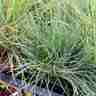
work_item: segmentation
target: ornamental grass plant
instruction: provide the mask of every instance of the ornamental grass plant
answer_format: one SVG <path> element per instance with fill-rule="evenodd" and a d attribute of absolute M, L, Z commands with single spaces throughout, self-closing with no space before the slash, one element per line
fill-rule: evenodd
<path fill-rule="evenodd" d="M 41 86 L 43 81 L 44 82 L 46 83 L 46 88 L 49 88 L 49 83 L 52 82 L 53 78 L 55 78 L 55 80 L 53 86 L 50 90 L 53 90 L 54 86 L 57 82 L 59 82 L 59 84 L 63 89 L 67 96 L 96 96 L 96 52 L 95 54 L 96 48 L 95 40 L 96 38 L 95 27 L 96 19 L 95 21 L 96 7 L 96 1 L 94 0 L 78 0 L 80 1 L 74 0 L 35 0 L 37 1 L 31 0 L 0 0 L 0 47 L 5 49 L 8 50 L 7 53 L 7 63 L 11 65 L 11 69 L 12 75 L 15 80 L 18 76 L 22 77 L 20 79 L 30 84 L 34 85 L 38 85 L 39 81 Z M 66 87 L 66 81 L 62 82 L 62 80 L 66 80 L 67 81 L 72 85 L 72 89 Z M 71 93 L 67 90 L 73 90 L 73 93 Z M 28 73 L 30 74 L 32 75 L 28 75 Z"/>

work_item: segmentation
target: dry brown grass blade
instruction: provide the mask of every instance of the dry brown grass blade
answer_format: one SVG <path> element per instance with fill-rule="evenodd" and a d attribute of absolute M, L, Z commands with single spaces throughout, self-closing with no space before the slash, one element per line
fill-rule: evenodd
<path fill-rule="evenodd" d="M 8 50 L 4 48 L 0 48 L 0 64 L 4 64 L 5 62 L 5 64 L 9 62 L 7 62 L 8 60 L 7 51 Z"/>
<path fill-rule="evenodd" d="M 8 24 L 10 25 L 4 25 L 1 27 L 0 28 L 0 32 L 16 32 L 16 30 L 15 26 Z"/>
<path fill-rule="evenodd" d="M 5 11 L 5 15 L 6 17 L 10 17 L 11 16 L 11 12 L 12 8 L 11 7 L 12 0 L 5 0 L 4 5 Z"/>

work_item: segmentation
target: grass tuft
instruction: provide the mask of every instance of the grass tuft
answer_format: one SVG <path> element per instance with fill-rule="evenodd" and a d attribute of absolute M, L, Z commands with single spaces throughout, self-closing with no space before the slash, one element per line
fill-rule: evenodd
<path fill-rule="evenodd" d="M 73 2 L 70 0 L 67 1 L 63 0 L 57 1 L 59 0 L 42 0 L 32 1 L 28 6 L 25 0 L 21 0 L 21 2 L 18 1 L 20 0 L 13 0 L 14 2 L 15 3 L 11 2 L 12 10 L 9 15 L 5 13 L 4 21 L 2 21 L 3 11 L 3 4 L 0 3 L 1 4 L 0 9 L 0 11 L 2 14 L 0 17 L 0 47 L 6 48 L 9 50 L 8 57 L 9 62 L 13 67 L 12 63 L 16 65 L 16 74 L 12 75 L 16 76 L 20 75 L 22 80 L 27 81 L 27 83 L 31 83 L 32 84 L 37 85 L 39 81 L 45 81 L 46 83 L 46 87 L 48 88 L 50 82 L 52 77 L 55 77 L 56 79 L 60 84 L 63 88 L 65 91 L 67 87 L 64 87 L 60 79 L 64 79 L 68 81 L 72 85 L 73 89 L 73 96 L 95 96 L 96 94 L 96 79 L 95 75 L 96 71 L 95 72 L 96 67 L 95 42 L 95 30 L 94 25 L 95 23 L 93 17 L 95 18 L 95 2 L 93 7 L 91 4 L 88 0 L 84 1 L 87 6 L 88 7 L 76 5 L 76 0 Z M 25 73 L 28 72 L 32 75 L 28 77 L 26 77 Z M 67 96 L 71 96 L 70 93 L 66 92 Z M 79 0 L 81 1 L 77 3 L 82 3 L 82 0 Z"/>

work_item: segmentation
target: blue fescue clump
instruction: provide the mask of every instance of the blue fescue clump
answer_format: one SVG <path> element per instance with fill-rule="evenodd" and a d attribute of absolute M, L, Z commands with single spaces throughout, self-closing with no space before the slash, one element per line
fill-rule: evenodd
<path fill-rule="evenodd" d="M 29 82 L 27 83 L 37 84 L 37 82 L 44 80 L 46 81 L 46 85 L 48 85 L 48 83 L 51 79 L 49 78 L 55 77 L 57 81 L 61 82 L 60 78 L 67 80 L 72 85 L 73 89 L 73 96 L 95 96 L 96 94 L 96 81 L 95 71 L 96 65 L 96 57 L 95 53 L 96 49 L 95 38 L 95 26 L 94 28 L 95 22 L 95 1 L 88 0 L 84 1 L 82 0 L 78 1 L 78 5 L 76 1 L 76 0 L 71 1 L 71 0 L 66 1 L 64 0 L 40 0 L 34 1 L 32 0 L 32 2 L 27 3 L 23 6 L 27 5 L 26 10 L 22 10 L 22 5 L 19 12 L 18 10 L 13 8 L 15 8 L 16 7 L 12 7 L 14 10 L 10 12 L 14 12 L 15 9 L 17 15 L 11 14 L 9 19 L 6 22 L 6 18 L 3 18 L 3 12 L 0 18 L 2 18 L 0 24 L 0 46 L 9 50 L 8 57 L 8 63 L 17 65 L 16 66 L 16 72 L 15 76 L 19 75 L 23 75 L 21 76 L 23 80 L 30 79 L 26 81 Z M 25 78 L 24 73 L 25 73 L 28 72 L 32 74 L 32 76 L 31 77 Z M 0 7 L 0 12 L 4 11 L 2 10 L 3 6 Z M 86 5 L 80 5 L 84 3 Z M 20 15 L 20 11 L 23 11 L 21 12 L 21 17 Z M 14 17 L 16 19 L 10 19 Z M 61 86 L 63 85 L 60 82 Z M 13 4 L 17 4 L 19 3 L 15 3 Z M 69 96 L 69 93 L 67 93 L 68 95 Z"/>

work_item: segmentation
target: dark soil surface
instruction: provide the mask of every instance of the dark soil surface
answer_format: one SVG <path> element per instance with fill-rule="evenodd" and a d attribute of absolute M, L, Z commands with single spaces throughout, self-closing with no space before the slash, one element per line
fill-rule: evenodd
<path fill-rule="evenodd" d="M 25 90 L 23 91 L 28 91 L 32 92 L 33 95 L 31 96 L 67 96 L 65 95 L 61 95 L 57 93 L 56 93 L 44 88 L 41 88 L 38 86 L 27 85 L 23 82 L 22 82 L 19 80 L 12 80 L 12 78 L 7 75 L 6 75 L 2 73 L 0 73 L 0 79 L 4 81 L 8 82 L 13 85 L 18 87 L 19 88 Z M 11 94 L 7 91 L 2 91 L 4 92 L 0 92 L 0 96 L 8 96 Z M 26 86 L 25 87 L 25 85 L 26 85 Z M 58 88 L 58 90 L 59 90 L 59 89 Z"/>

